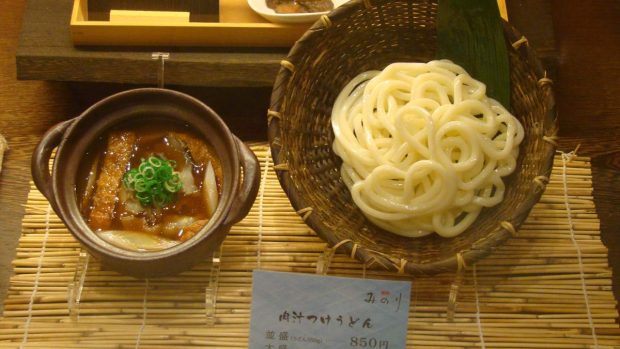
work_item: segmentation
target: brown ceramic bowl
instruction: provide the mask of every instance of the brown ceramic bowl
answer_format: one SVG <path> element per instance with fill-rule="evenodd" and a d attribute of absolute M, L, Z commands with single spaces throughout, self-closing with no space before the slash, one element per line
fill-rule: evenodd
<path fill-rule="evenodd" d="M 187 269 L 206 258 L 221 245 L 232 224 L 237 223 L 247 215 L 256 197 L 260 178 L 258 161 L 250 149 L 232 134 L 220 117 L 210 108 L 198 100 L 183 93 L 164 89 L 147 88 L 131 90 L 113 95 L 95 104 L 77 117 L 54 126 L 45 134 L 35 150 L 32 159 L 32 175 L 37 187 L 49 201 L 52 207 L 70 231 L 89 252 L 111 268 L 120 272 L 140 277 L 174 274 Z M 77 204 L 76 187 L 78 168 L 85 153 L 96 140 L 110 129 L 122 123 L 138 121 L 148 122 L 156 117 L 186 124 L 209 141 L 214 148 L 221 162 L 223 175 L 222 194 L 215 213 L 207 225 L 191 239 L 171 248 L 154 252 L 129 251 L 112 245 L 99 238 L 89 227 L 81 215 Z M 48 166 L 52 150 L 57 147 L 51 175 Z"/>

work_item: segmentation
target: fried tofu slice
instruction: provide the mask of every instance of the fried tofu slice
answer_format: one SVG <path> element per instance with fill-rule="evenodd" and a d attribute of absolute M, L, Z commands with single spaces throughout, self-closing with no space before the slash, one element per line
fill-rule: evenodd
<path fill-rule="evenodd" d="M 93 197 L 92 209 L 90 213 L 89 221 L 91 228 L 103 230 L 110 228 L 112 223 L 119 190 L 121 185 L 123 176 L 129 164 L 133 151 L 133 147 L 136 141 L 136 133 L 125 131 L 112 132 L 108 139 L 101 169 L 96 184 L 96 190 Z"/>

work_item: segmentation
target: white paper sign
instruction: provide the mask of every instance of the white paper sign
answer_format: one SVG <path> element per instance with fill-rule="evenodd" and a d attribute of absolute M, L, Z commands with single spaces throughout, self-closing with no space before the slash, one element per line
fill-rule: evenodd
<path fill-rule="evenodd" d="M 249 349 L 405 349 L 411 283 L 402 281 L 375 280 L 263 271 L 253 271 L 252 307 Z"/>

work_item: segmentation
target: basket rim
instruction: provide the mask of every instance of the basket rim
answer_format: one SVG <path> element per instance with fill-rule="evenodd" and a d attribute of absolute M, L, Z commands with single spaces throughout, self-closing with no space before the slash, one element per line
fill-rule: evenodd
<path fill-rule="evenodd" d="M 296 42 L 282 62 L 274 83 L 268 115 L 268 139 L 278 179 L 291 204 L 307 225 L 332 248 L 342 248 L 346 253 L 369 266 L 377 265 L 391 271 L 419 276 L 429 276 L 444 272 L 457 271 L 464 267 L 472 265 L 488 255 L 514 235 L 529 214 L 535 203 L 539 201 L 544 190 L 531 190 L 523 201 L 527 204 L 521 206 L 521 210 L 514 213 L 511 219 L 499 222 L 497 229 L 476 241 L 468 248 L 450 257 L 427 263 L 417 263 L 378 252 L 350 240 L 336 240 L 322 221 L 312 215 L 312 209 L 295 190 L 286 163 L 282 161 L 282 147 L 279 136 L 281 131 L 280 122 L 283 96 L 294 73 L 294 57 L 301 51 L 305 50 L 304 41 L 330 27 L 333 22 L 366 5 L 366 0 L 352 0 L 323 16 Z M 541 84 L 542 81 L 550 82 L 538 56 L 525 37 L 508 22 L 504 21 L 504 34 L 508 42 L 513 44 L 507 47 L 529 62 L 539 80 L 539 88 L 546 88 L 542 102 L 548 107 L 543 119 L 545 137 L 541 176 L 549 178 L 553 165 L 554 156 L 557 144 L 556 137 L 558 127 L 557 112 L 553 90 L 550 83 Z"/>

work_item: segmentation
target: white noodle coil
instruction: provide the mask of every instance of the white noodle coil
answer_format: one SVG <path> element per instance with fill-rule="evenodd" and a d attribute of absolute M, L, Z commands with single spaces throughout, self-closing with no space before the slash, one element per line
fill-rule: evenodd
<path fill-rule="evenodd" d="M 393 63 L 381 71 L 368 71 L 359 75 L 346 85 L 337 98 L 333 107 L 331 120 L 335 137 L 333 149 L 342 159 L 341 175 L 356 204 L 370 221 L 389 232 L 410 237 L 420 237 L 435 232 L 444 237 L 453 237 L 463 232 L 475 221 L 482 208 L 496 205 L 503 200 L 505 188 L 502 178 L 515 171 L 518 148 L 524 136 L 523 126 L 500 103 L 486 96 L 486 85 L 470 77 L 463 68 L 447 60 L 440 60 L 426 63 Z"/>

